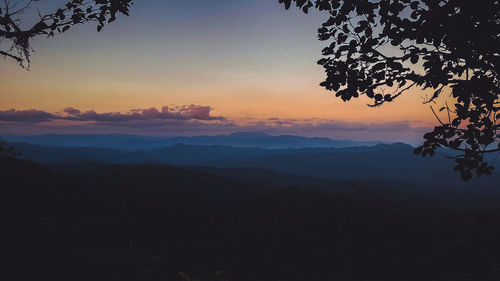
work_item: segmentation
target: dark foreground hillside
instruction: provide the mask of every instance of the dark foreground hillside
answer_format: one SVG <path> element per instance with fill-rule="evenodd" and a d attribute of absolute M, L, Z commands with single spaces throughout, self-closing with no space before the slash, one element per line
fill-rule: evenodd
<path fill-rule="evenodd" d="M 331 181 L 332 188 L 282 187 L 268 181 L 242 176 L 242 170 L 237 171 L 238 176 L 223 176 L 236 173 L 210 169 L 183 168 L 153 165 L 119 165 L 97 164 L 75 173 L 75 168 L 51 168 L 30 162 L 10 159 L 0 159 L 0 177 L 7 218 L 5 226 L 5 253 L 14 266 L 9 266 L 20 280 L 180 280 L 178 273 L 185 272 L 191 277 L 206 280 L 276 281 L 280 280 L 387 281 L 500 280 L 500 200 L 493 195 L 469 194 L 465 197 L 449 199 L 444 195 L 392 191 L 390 186 L 376 188 L 352 183 L 349 191 L 339 182 Z"/>

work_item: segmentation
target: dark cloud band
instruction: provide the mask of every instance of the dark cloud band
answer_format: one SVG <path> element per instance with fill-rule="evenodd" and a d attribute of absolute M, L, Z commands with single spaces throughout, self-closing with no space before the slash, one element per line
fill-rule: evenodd
<path fill-rule="evenodd" d="M 13 109 L 0 111 L 0 121 L 8 122 L 37 123 L 55 120 L 87 121 L 102 122 L 121 122 L 141 120 L 203 120 L 207 121 L 214 120 L 225 120 L 220 116 L 211 116 L 212 107 L 208 106 L 190 105 L 165 107 L 164 105 L 160 110 L 155 108 L 141 109 L 135 109 L 125 113 L 117 112 L 98 113 L 93 110 L 83 111 L 70 107 L 66 108 L 62 114 L 54 114 L 40 110 L 31 109 L 29 110 L 17 110 Z"/>
<path fill-rule="evenodd" d="M 9 109 L 11 110 L 0 111 L 0 121 L 11 122 L 33 123 L 44 122 L 57 118 L 57 116 L 47 112 L 39 110 L 32 109 L 28 110 L 21 110 Z"/>

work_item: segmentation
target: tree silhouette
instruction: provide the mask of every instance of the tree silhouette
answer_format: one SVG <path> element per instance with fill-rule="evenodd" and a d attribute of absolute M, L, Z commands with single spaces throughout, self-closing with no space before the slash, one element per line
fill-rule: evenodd
<path fill-rule="evenodd" d="M 51 37 L 58 33 L 63 33 L 75 25 L 84 23 L 93 22 L 97 22 L 97 31 L 101 30 L 105 24 L 113 22 L 116 18 L 118 14 L 128 15 L 132 0 L 75 0 L 69 1 L 62 7 L 51 13 L 43 15 L 38 11 L 38 18 L 35 23 L 27 27 L 22 26 L 25 19 L 21 18 L 28 9 L 32 9 L 33 3 L 39 0 L 29 0 L 12 2 L 5 0 L 0 5 L 0 42 L 4 40 L 8 41 L 11 45 L 6 49 L 0 50 L 0 54 L 6 58 L 14 59 L 23 67 L 29 67 L 31 50 L 30 40 L 35 37 L 43 35 Z"/>
<path fill-rule="evenodd" d="M 492 173 L 493 168 L 485 159 L 485 153 L 500 152 L 499 118 L 500 104 L 500 79 L 499 75 L 500 61 L 500 0 L 479 1 L 461 0 L 334 0 L 279 0 L 288 9 L 294 3 L 306 13 L 311 7 L 329 13 L 330 17 L 318 30 L 319 40 L 332 42 L 322 52 L 324 57 L 317 62 L 325 68 L 326 80 L 320 84 L 345 101 L 364 95 L 373 101 L 368 105 L 374 107 L 393 101 L 412 88 L 431 89 L 433 93 L 423 103 L 435 103 L 439 97 L 446 95 L 446 102 L 439 110 L 445 116 L 441 119 L 431 105 L 432 111 L 440 124 L 424 136 L 425 142 L 414 151 L 423 156 L 435 154 L 436 149 L 443 147 L 460 152 L 455 157 L 456 164 L 455 170 L 459 172 L 464 180 L 470 180 L 474 171 L 479 176 Z"/>
<path fill-rule="evenodd" d="M 6 142 L 0 139 L 0 157 L 16 158 L 18 156 L 22 154 L 20 153 L 15 151 L 13 147 L 8 145 L 7 144 Z"/>

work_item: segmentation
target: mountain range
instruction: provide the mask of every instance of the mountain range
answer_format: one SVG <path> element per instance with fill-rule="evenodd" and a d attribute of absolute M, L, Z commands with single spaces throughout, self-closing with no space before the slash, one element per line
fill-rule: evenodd
<path fill-rule="evenodd" d="M 65 280 L 76 273 L 81 280 L 176 280 L 179 271 L 191 273 L 202 267 L 201 280 L 331 280 L 331 264 L 336 264 L 340 277 L 353 272 L 361 274 L 356 280 L 366 280 L 376 269 L 384 275 L 383 280 L 408 280 L 408 271 L 420 275 L 411 280 L 423 280 L 434 273 L 436 265 L 447 264 L 449 275 L 438 280 L 455 280 L 459 267 L 461 276 L 480 276 L 480 280 L 496 280 L 497 268 L 483 267 L 499 257 L 500 244 L 494 238 L 500 234 L 498 173 L 463 183 L 453 169 L 449 151 L 439 151 L 431 158 L 423 158 L 413 154 L 414 147 L 403 143 L 348 147 L 318 147 L 275 149 L 256 147 L 234 147 L 222 145 L 195 145 L 179 143 L 147 150 L 122 150 L 114 148 L 42 145 L 19 142 L 9 142 L 24 160 L 0 156 L 0 176 L 5 206 L 10 215 L 5 225 L 7 240 L 6 253 L 11 259 L 21 261 L 20 273 L 28 265 L 37 276 L 50 276 L 52 280 Z M 230 269 L 232 279 L 212 279 L 214 270 Z M 303 274 L 304 270 L 321 274 L 321 279 L 292 279 Z M 269 270 L 276 260 L 285 261 L 287 266 Z M 279 273 L 267 279 L 259 278 L 274 270 Z M 478 266 L 466 267 L 471 263 L 470 256 Z M 250 273 L 255 274 L 251 278 L 241 279 Z"/>
<path fill-rule="evenodd" d="M 339 148 L 357 146 L 368 146 L 375 145 L 382 142 L 375 141 L 334 140 L 327 138 L 286 135 L 275 136 L 263 133 L 236 132 L 228 135 L 206 136 L 198 136 L 188 137 L 184 136 L 174 137 L 158 137 L 118 134 L 86 134 L 66 135 L 56 134 L 34 135 L 0 135 L 6 142 L 19 142 L 47 146 L 70 147 L 86 147 L 109 148 L 131 151 L 140 150 L 148 150 L 157 149 L 177 144 L 198 145 L 219 145 L 235 147 L 254 147 L 276 149 L 318 147 L 335 147 Z"/>
<path fill-rule="evenodd" d="M 17 151 L 22 153 L 22 158 L 49 165 L 63 165 L 84 163 L 145 164 L 155 164 L 181 166 L 223 168 L 260 168 L 298 176 L 351 181 L 356 180 L 367 181 L 378 180 L 385 180 L 405 182 L 409 184 L 460 186 L 465 185 L 453 170 L 454 162 L 447 158 L 448 154 L 444 152 L 439 152 L 432 158 L 423 158 L 413 154 L 414 147 L 401 143 L 354 147 L 338 148 L 310 148 L 288 149 L 244 148 L 216 145 L 193 145 L 179 144 L 158 149 L 138 151 L 126 151 L 106 148 L 84 147 L 66 147 L 44 146 L 22 143 L 11 143 Z M 484 187 L 498 185 L 498 174 L 492 176 L 476 179 L 471 184 Z M 251 177 L 251 173 L 246 173 L 246 177 Z"/>

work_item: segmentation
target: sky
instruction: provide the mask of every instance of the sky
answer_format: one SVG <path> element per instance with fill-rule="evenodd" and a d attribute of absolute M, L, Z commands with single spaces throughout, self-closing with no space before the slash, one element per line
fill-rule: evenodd
<path fill-rule="evenodd" d="M 380 108 L 371 108 L 366 105 L 370 100 L 362 98 L 345 103 L 318 84 L 326 77 L 322 68 L 316 63 L 326 42 L 317 41 L 317 29 L 327 16 L 316 11 L 307 15 L 296 9 L 287 10 L 276 0 L 136 0 L 128 17 L 122 16 L 98 33 L 94 24 L 81 25 L 51 39 L 37 38 L 31 44 L 35 48 L 29 72 L 10 60 L 0 60 L 0 134 L 89 133 L 129 133 L 145 135 L 214 135 L 242 131 L 260 131 L 272 134 L 293 134 L 347 139 L 419 142 L 423 133 L 436 123 L 428 105 L 421 104 L 426 92 L 415 90 Z M 37 5 L 42 12 L 54 10 L 65 2 L 60 0 L 40 0 Z"/>

